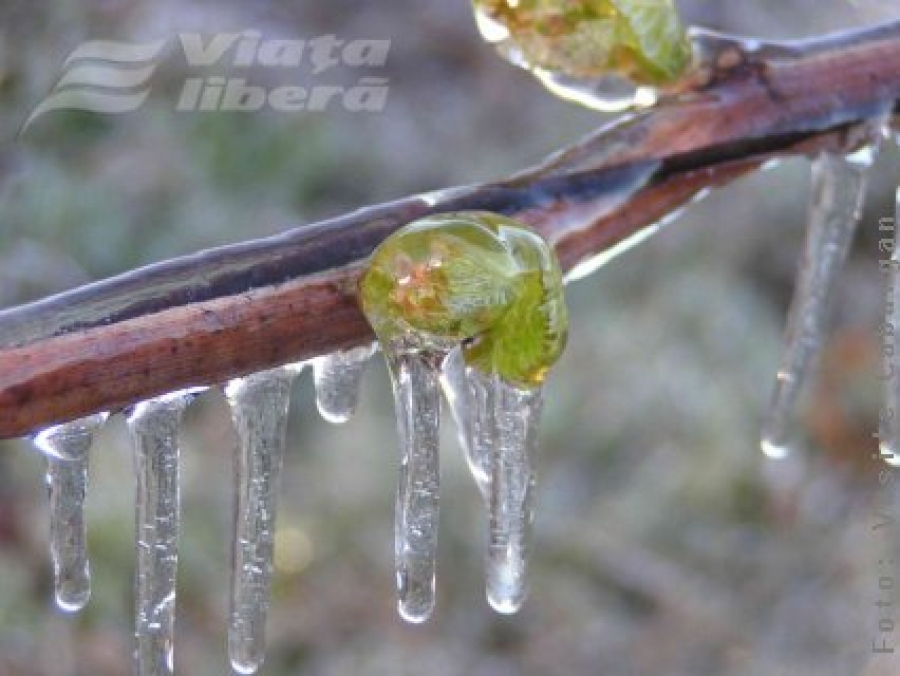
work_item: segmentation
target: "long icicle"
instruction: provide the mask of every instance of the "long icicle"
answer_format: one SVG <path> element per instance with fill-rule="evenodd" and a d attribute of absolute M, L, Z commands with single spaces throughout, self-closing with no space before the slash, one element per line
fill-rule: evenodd
<path fill-rule="evenodd" d="M 316 359 L 312 362 L 318 409 L 324 419 L 333 423 L 342 423 L 347 421 L 356 410 L 361 379 L 366 366 L 374 353 L 377 346 L 373 344 L 330 354 Z"/>
<path fill-rule="evenodd" d="M 826 326 L 828 305 L 836 284 L 837 276 L 846 258 L 860 217 L 868 171 L 874 159 L 876 146 L 872 145 L 847 156 L 824 152 L 814 160 L 812 168 L 812 186 L 805 246 L 787 322 L 785 343 L 775 384 L 763 424 L 761 447 L 766 456 L 782 459 L 789 453 L 791 439 L 791 425 L 800 393 L 822 344 Z"/>
<path fill-rule="evenodd" d="M 190 393 L 178 393 L 139 403 L 126 419 L 132 440 L 136 478 L 136 541 L 135 604 L 135 675 L 140 676 L 166 676 L 174 673 L 174 625 L 176 602 L 177 545 L 180 525 L 179 464 L 178 428 L 184 409 L 191 399 Z"/>
<path fill-rule="evenodd" d="M 55 596 L 58 607 L 67 612 L 77 611 L 85 606 L 91 596 L 91 584 L 84 511 L 89 469 L 89 452 L 94 434 L 108 418 L 108 413 L 101 413 L 44 430 L 35 437 L 33 444 L 46 455 L 47 465 L 46 480 L 49 494 L 50 510 L 50 547 L 55 579 Z"/>
<path fill-rule="evenodd" d="M 229 382 L 225 389 L 239 441 L 234 462 L 236 492 L 232 549 L 230 611 L 228 641 L 230 661 L 235 671 L 245 674 L 254 673 L 264 661 L 266 623 L 270 601 L 278 488 L 285 447 L 285 439 L 292 382 L 297 372 L 295 368 L 277 368 Z"/>
<path fill-rule="evenodd" d="M 398 429 L 402 454 L 395 517 L 395 551 L 399 614 L 407 621 L 417 623 L 425 621 L 433 610 L 434 600 L 439 511 L 439 452 L 440 394 L 437 368 L 426 354 L 412 353 L 393 354 L 386 348 L 393 385 Z"/>
<path fill-rule="evenodd" d="M 520 388 L 506 382 L 496 374 L 488 375 L 466 365 L 458 348 L 449 354 L 443 365 L 441 383 L 459 431 L 460 440 L 472 475 L 487 505 L 489 514 L 489 533 L 486 563 L 486 592 L 489 603 L 497 611 L 505 614 L 514 613 L 520 608 L 527 594 L 527 567 L 532 525 L 539 421 L 542 408 L 541 388 Z"/>
<path fill-rule="evenodd" d="M 497 375 L 488 378 L 470 369 L 475 399 L 484 410 L 475 417 L 486 429 L 474 432 L 478 443 L 490 443 L 491 447 L 482 452 L 489 460 L 489 534 L 486 570 L 486 589 L 488 602 L 496 611 L 508 614 L 518 611 L 527 595 L 527 565 L 531 542 L 539 420 L 542 408 L 542 393 L 539 387 L 525 389 L 509 384 Z"/>

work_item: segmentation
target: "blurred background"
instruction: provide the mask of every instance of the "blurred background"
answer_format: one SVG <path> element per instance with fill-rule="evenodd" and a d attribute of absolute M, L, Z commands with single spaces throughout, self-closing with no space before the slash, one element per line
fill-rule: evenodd
<path fill-rule="evenodd" d="M 316 412 L 308 373 L 295 389 L 279 519 L 269 658 L 261 674 L 667 676 L 900 674 L 900 658 L 872 653 L 873 642 L 900 645 L 900 612 L 894 600 L 896 523 L 878 530 L 876 510 L 900 519 L 896 488 L 881 486 L 873 432 L 877 429 L 883 278 L 878 271 L 877 220 L 892 216 L 900 162 L 894 147 L 886 149 L 874 172 L 862 231 L 840 283 L 818 379 L 807 389 L 799 429 L 803 450 L 784 462 L 766 460 L 758 450 L 759 421 L 772 384 L 803 231 L 809 164 L 795 160 L 713 194 L 651 240 L 570 289 L 571 345 L 548 383 L 530 600 L 516 617 L 496 616 L 484 601 L 482 564 L 486 517 L 447 420 L 444 448 L 438 604 L 431 622 L 407 626 L 395 614 L 392 563 L 393 498 L 398 454 L 388 381 L 379 359 L 366 374 L 358 416 L 344 426 L 330 426 Z M 239 2 L 87 0 L 6 0 L 0 4 L 0 307 L 7 307 L 167 257 L 250 238 L 418 191 L 485 180 L 514 172 L 597 127 L 606 118 L 553 98 L 479 40 L 465 0 Z M 185 67 L 169 58 L 154 75 L 152 95 L 139 110 L 125 115 L 49 112 L 17 138 L 23 120 L 56 83 L 65 57 L 85 39 L 139 41 L 252 28 L 272 37 L 390 39 L 388 101 L 384 112 L 180 113 L 173 110 Z M 127 675 L 132 648 L 133 484 L 129 449 L 122 417 L 114 417 L 97 438 L 87 510 L 95 592 L 86 610 L 69 617 L 54 608 L 42 460 L 24 441 L 0 442 L 0 673 L 4 676 Z M 183 517 L 176 655 L 177 673 L 199 676 L 227 673 L 225 641 L 233 436 L 222 396 L 211 392 L 189 409 L 183 433 Z M 690 23 L 771 38 L 811 35 L 898 17 L 894 0 L 693 0 L 680 3 Z M 357 74 L 337 66 L 322 79 L 353 80 Z"/>

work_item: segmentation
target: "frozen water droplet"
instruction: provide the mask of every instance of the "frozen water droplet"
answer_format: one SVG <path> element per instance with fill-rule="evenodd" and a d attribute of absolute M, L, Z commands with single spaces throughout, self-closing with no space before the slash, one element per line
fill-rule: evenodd
<path fill-rule="evenodd" d="M 360 382 L 365 368 L 375 351 L 375 344 L 334 353 L 313 360 L 313 368 L 318 410 L 324 419 L 333 423 L 342 423 L 347 421 L 355 411 L 357 405 Z"/>
<path fill-rule="evenodd" d="M 180 392 L 137 404 L 127 419 L 133 449 L 136 483 L 135 655 L 135 673 L 139 676 L 160 676 L 172 674 L 174 669 L 174 626 L 176 599 L 177 548 L 180 525 L 179 464 L 178 427 L 184 410 L 193 397 L 190 392 Z"/>
<path fill-rule="evenodd" d="M 620 77 L 610 76 L 594 79 L 578 78 L 533 67 L 532 72 L 550 92 L 564 99 L 601 112 L 622 112 L 632 108 L 643 108 L 655 105 L 658 100 L 658 93 L 655 88 L 647 86 L 637 86 Z"/>
<path fill-rule="evenodd" d="M 232 557 L 229 633 L 229 653 L 232 666 L 237 672 L 245 674 L 254 673 L 264 661 L 266 620 L 270 603 L 277 496 L 284 451 L 291 387 L 297 370 L 288 368 L 277 368 L 229 382 L 225 390 L 239 441 L 235 458 L 235 474 L 236 492 Z"/>
<path fill-rule="evenodd" d="M 860 216 L 868 170 L 874 158 L 874 149 L 865 149 L 846 156 L 824 152 L 815 159 L 812 168 L 812 187 L 805 244 L 792 302 L 788 315 L 784 347 L 773 393 L 764 419 L 761 446 L 768 457 L 781 458 L 789 453 L 792 421 L 801 390 L 822 344 L 826 325 L 828 305 L 839 273 L 848 253 Z"/>
<path fill-rule="evenodd" d="M 880 415 L 879 445 L 881 457 L 889 466 L 900 467 L 900 363 L 896 360 L 900 352 L 900 251 L 898 234 L 900 227 L 900 187 L 895 195 L 896 210 L 893 225 L 894 246 L 891 258 L 891 267 L 889 271 L 883 341 L 883 355 L 884 405 Z"/>
<path fill-rule="evenodd" d="M 779 445 L 771 439 L 763 436 L 761 440 L 760 445 L 763 454 L 772 459 L 779 460 L 786 458 L 790 453 L 790 447 L 785 445 Z"/>
<path fill-rule="evenodd" d="M 46 478 L 50 504 L 50 547 L 55 579 L 55 595 L 57 604 L 63 611 L 72 612 L 82 609 L 90 598 L 91 585 L 84 516 L 84 504 L 87 488 L 89 465 L 89 451 L 95 431 L 100 428 L 108 417 L 108 413 L 101 413 L 44 430 L 35 437 L 34 444 L 47 458 Z"/>
<path fill-rule="evenodd" d="M 413 352 L 396 354 L 391 348 L 384 348 L 392 380 L 401 450 L 401 464 L 395 518 L 395 553 L 399 612 L 405 620 L 415 623 L 424 622 L 430 615 L 434 605 L 435 575 L 438 535 L 439 499 L 439 449 L 440 393 L 436 360 L 432 355 Z"/>

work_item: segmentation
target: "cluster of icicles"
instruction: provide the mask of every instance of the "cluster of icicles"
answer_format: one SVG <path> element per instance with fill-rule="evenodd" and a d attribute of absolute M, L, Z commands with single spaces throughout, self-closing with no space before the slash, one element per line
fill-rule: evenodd
<path fill-rule="evenodd" d="M 517 610 L 525 597 L 525 576 L 534 489 L 537 425 L 541 407 L 541 389 L 522 390 L 466 366 L 458 348 L 437 365 L 414 354 L 397 355 L 394 385 L 402 457 L 396 516 L 395 546 L 400 614 L 411 622 L 425 621 L 433 608 L 437 542 L 439 471 L 437 451 L 441 389 L 448 400 L 471 471 L 488 507 L 487 595 L 492 607 L 505 614 Z M 237 487 L 230 596 L 229 655 L 235 671 L 252 674 L 264 660 L 266 623 L 271 583 L 278 480 L 284 451 L 286 421 L 292 382 L 305 364 L 281 367 L 229 382 L 225 389 L 239 440 L 236 461 Z M 877 142 L 849 155 L 823 153 L 814 160 L 812 195 L 805 247 L 787 323 L 785 346 L 763 428 L 762 449 L 770 458 L 784 457 L 788 451 L 798 397 L 822 344 L 829 299 L 859 220 L 867 174 L 877 151 Z M 127 418 L 133 447 L 136 478 L 135 673 L 142 675 L 172 674 L 179 514 L 179 453 L 177 435 L 181 414 L 200 390 L 172 394 L 135 405 Z M 48 459 L 51 548 L 58 605 L 66 611 L 79 610 L 91 596 L 83 510 L 88 474 L 88 452 L 93 434 L 108 417 L 102 413 L 42 431 L 34 442 Z M 361 374 L 376 348 L 369 346 L 322 357 L 312 362 L 319 410 L 331 423 L 347 421 L 355 407 Z M 900 414 L 883 422 L 881 453 L 886 462 L 900 465 Z M 900 369 L 893 369 L 886 388 L 887 408 L 900 411 Z M 900 301 L 889 304 L 889 324 L 900 327 Z M 900 300 L 900 274 L 894 273 L 891 297 Z M 895 353 L 900 355 L 900 332 L 894 332 Z M 900 248 L 893 253 L 893 264 L 900 269 Z"/>
<path fill-rule="evenodd" d="M 437 453 L 441 388 L 445 394 L 476 482 L 490 508 L 490 532 L 487 560 L 487 595 L 492 606 L 501 613 L 515 612 L 524 600 L 526 558 L 531 520 L 537 423 L 541 407 L 540 388 L 522 390 L 466 366 L 457 348 L 437 368 L 413 354 L 399 357 L 394 383 L 402 456 L 396 515 L 396 564 L 400 614 L 411 623 L 425 621 L 433 609 L 437 544 L 439 473 Z M 292 382 L 306 365 L 297 363 L 230 381 L 224 388 L 239 441 L 234 464 L 237 488 L 232 549 L 228 650 L 233 669 L 240 673 L 255 673 L 265 657 L 265 630 L 271 588 L 277 496 Z M 135 673 L 148 676 L 174 673 L 174 630 L 180 513 L 178 428 L 185 408 L 203 389 L 165 395 L 136 405 L 127 416 L 136 476 Z M 90 578 L 83 509 L 88 479 L 89 448 L 94 434 L 109 416 L 104 412 L 42 431 L 33 443 L 46 457 L 50 507 L 51 548 L 57 603 L 64 611 L 79 611 L 90 598 Z M 361 376 L 376 348 L 373 344 L 312 360 L 318 410 L 327 421 L 338 423 L 348 420 L 356 407 Z"/>

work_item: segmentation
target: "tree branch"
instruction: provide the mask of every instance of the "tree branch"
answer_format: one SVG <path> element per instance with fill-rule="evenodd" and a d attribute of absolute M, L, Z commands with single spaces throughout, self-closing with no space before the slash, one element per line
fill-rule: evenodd
<path fill-rule="evenodd" d="M 389 234 L 411 220 L 432 213 L 462 210 L 489 210 L 516 217 L 534 226 L 556 247 L 564 270 L 572 271 L 646 230 L 702 191 L 731 181 L 775 158 L 854 149 L 871 139 L 871 121 L 897 112 L 900 99 L 900 21 L 879 27 L 802 42 L 758 45 L 708 37 L 704 65 L 687 81 L 665 93 L 663 106 L 624 117 L 531 170 L 504 181 L 415 196 L 285 232 L 277 237 L 216 249 L 154 265 L 0 313 L 0 438 L 21 435 L 98 410 L 115 410 L 168 391 L 214 383 L 281 364 L 300 361 L 374 339 L 356 303 L 356 282 L 370 252 Z"/>

